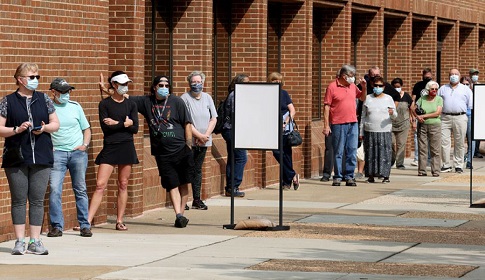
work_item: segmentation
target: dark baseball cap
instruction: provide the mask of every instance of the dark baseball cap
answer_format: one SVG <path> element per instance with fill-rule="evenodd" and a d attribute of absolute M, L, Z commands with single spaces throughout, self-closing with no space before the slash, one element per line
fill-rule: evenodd
<path fill-rule="evenodd" d="M 51 82 L 49 90 L 52 89 L 53 89 L 61 93 L 65 93 L 71 90 L 76 88 L 68 84 L 66 80 L 62 78 L 56 78 Z"/>

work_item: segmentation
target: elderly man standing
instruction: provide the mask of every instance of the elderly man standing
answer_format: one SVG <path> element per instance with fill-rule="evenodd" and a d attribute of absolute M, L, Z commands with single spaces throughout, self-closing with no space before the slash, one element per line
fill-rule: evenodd
<path fill-rule="evenodd" d="M 464 85 L 459 82 L 460 78 L 460 72 L 456 69 L 451 69 L 449 73 L 449 79 L 450 83 L 442 86 L 437 93 L 443 98 L 442 123 L 441 142 L 442 146 L 441 149 L 442 165 L 441 172 L 449 172 L 453 169 L 450 163 L 451 135 L 453 132 L 454 142 L 454 159 L 453 161 L 456 173 L 463 173 L 463 168 L 465 149 L 464 145 L 467 125 L 467 109 L 472 109 L 472 93 L 469 87 Z"/>
<path fill-rule="evenodd" d="M 324 125 L 323 132 L 326 137 L 332 132 L 332 142 L 334 154 L 334 174 L 332 186 L 340 186 L 342 179 L 346 180 L 346 186 L 356 186 L 354 175 L 354 171 L 356 167 L 356 158 L 358 139 L 358 126 L 356 113 L 356 97 L 363 101 L 366 99 L 366 94 L 359 90 L 355 84 L 355 80 L 356 68 L 350 65 L 343 65 L 336 80 L 330 83 L 327 88 L 324 100 Z M 346 153 L 345 173 L 342 172 L 342 160 L 344 152 Z M 366 80 L 360 79 L 361 88 L 366 89 Z"/>

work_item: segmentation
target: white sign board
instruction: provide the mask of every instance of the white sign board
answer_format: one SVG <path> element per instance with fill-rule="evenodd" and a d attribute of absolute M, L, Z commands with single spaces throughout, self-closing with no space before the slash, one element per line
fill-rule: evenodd
<path fill-rule="evenodd" d="M 485 140 L 485 127 L 480 123 L 485 121 L 485 84 L 475 84 L 473 88 L 473 119 L 472 117 L 473 122 L 472 126 L 473 136 L 473 140 Z"/>
<path fill-rule="evenodd" d="M 244 83 L 235 85 L 235 106 L 233 127 L 234 129 L 234 148 L 239 149 L 258 149 L 277 150 L 279 147 L 280 125 L 280 84 L 274 83 Z"/>

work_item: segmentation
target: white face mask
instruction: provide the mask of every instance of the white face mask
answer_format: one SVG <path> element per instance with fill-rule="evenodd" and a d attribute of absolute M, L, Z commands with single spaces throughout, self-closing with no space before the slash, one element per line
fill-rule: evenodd
<path fill-rule="evenodd" d="M 472 75 L 472 77 L 471 78 L 474 83 L 478 82 L 478 80 L 479 76 L 477 75 Z"/>
<path fill-rule="evenodd" d="M 119 85 L 117 90 L 118 94 L 123 95 L 127 93 L 128 91 L 128 86 Z"/>
<path fill-rule="evenodd" d="M 395 88 L 395 90 L 399 93 L 401 93 L 402 88 Z"/>
<path fill-rule="evenodd" d="M 450 78 L 450 83 L 453 84 L 457 84 L 459 81 L 459 77 L 460 79 L 459 75 L 451 75 Z"/>
<path fill-rule="evenodd" d="M 347 77 L 346 80 L 349 84 L 354 84 L 355 82 L 355 77 Z"/>

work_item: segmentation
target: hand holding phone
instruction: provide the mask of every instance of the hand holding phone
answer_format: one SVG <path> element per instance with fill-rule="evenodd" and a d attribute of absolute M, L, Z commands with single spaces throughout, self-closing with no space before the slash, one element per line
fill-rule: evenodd
<path fill-rule="evenodd" d="M 38 131 L 38 130 L 42 129 L 42 126 L 36 126 L 32 128 L 32 131 Z"/>

